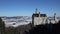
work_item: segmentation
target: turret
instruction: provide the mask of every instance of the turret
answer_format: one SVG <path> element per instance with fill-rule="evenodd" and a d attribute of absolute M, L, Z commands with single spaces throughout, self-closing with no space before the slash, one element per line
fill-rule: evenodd
<path fill-rule="evenodd" d="M 39 13 L 39 18 L 40 16 L 40 11 Z"/>
<path fill-rule="evenodd" d="M 36 8 L 35 14 L 38 14 L 38 9 Z"/>
<path fill-rule="evenodd" d="M 56 13 L 54 13 L 54 20 L 56 24 L 58 21 L 56 15 Z"/>
<path fill-rule="evenodd" d="M 56 20 L 56 13 L 54 13 L 54 20 Z"/>

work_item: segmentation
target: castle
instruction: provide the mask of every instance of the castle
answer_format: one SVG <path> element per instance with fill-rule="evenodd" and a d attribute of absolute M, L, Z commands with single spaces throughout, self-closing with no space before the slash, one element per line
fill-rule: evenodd
<path fill-rule="evenodd" d="M 46 14 L 40 14 L 40 11 L 39 13 L 37 8 L 34 14 L 33 12 L 32 18 L 32 22 L 33 26 L 39 25 L 42 24 L 46 24 L 47 22 L 47 24 L 51 23 L 54 24 L 58 22 L 57 20 L 56 13 L 54 13 L 54 19 L 49 19 Z"/>

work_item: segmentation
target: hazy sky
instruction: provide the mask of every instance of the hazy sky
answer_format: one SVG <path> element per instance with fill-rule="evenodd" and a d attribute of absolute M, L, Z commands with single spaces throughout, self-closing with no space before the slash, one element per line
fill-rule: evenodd
<path fill-rule="evenodd" d="M 0 16 L 30 16 L 34 13 L 36 8 L 38 8 L 40 12 L 40 13 L 44 13 L 48 15 L 46 16 L 53 16 L 54 13 L 58 14 L 56 15 L 60 17 L 60 0 L 0 0 Z"/>

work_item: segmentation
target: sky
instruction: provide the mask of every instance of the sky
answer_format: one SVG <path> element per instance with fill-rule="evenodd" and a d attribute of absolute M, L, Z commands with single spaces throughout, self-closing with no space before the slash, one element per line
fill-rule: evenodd
<path fill-rule="evenodd" d="M 0 0 L 0 16 L 32 16 L 32 15 L 35 11 L 36 8 L 38 8 L 38 11 L 42 14 L 46 14 L 48 16 L 54 16 L 54 14 L 55 12 L 57 16 L 60 17 L 60 0 Z"/>

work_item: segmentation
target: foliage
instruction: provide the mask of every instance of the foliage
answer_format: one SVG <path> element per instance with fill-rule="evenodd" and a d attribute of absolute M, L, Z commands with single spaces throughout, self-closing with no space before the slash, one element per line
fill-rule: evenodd
<path fill-rule="evenodd" d="M 0 16 L 0 30 L 1 34 L 4 34 L 5 30 L 5 25 Z"/>

